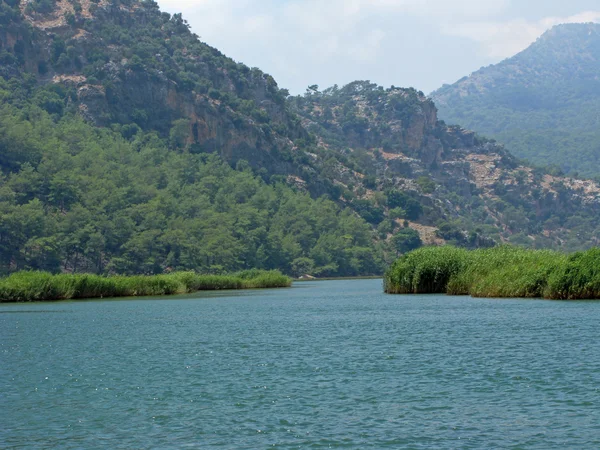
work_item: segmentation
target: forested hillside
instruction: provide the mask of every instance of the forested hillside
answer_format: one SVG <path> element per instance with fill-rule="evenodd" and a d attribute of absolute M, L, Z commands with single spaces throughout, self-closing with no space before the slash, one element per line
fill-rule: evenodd
<path fill-rule="evenodd" d="M 249 268 L 278 268 L 293 274 L 309 272 L 323 275 L 378 273 L 382 264 L 374 249 L 370 227 L 350 210 L 342 210 L 332 201 L 324 199 L 312 200 L 308 194 L 295 191 L 283 183 L 268 183 L 252 173 L 247 161 L 240 160 L 234 170 L 216 155 L 173 151 L 156 135 L 139 133 L 131 141 L 110 130 L 94 128 L 72 115 L 56 121 L 37 104 L 20 109 L 5 104 L 0 110 L 0 147 L 4 174 L 0 181 L 0 250 L 4 270 L 29 269 L 130 273 L 159 273 L 163 271 L 193 269 L 208 272 Z"/>
<path fill-rule="evenodd" d="M 452 243 L 466 247 L 487 247 L 499 242 L 573 249 L 585 248 L 597 242 L 600 213 L 600 188 L 594 183 L 562 178 L 520 165 L 505 148 L 459 127 L 449 127 L 438 119 L 435 105 L 415 89 L 383 88 L 365 81 L 321 91 L 312 85 L 304 96 L 292 97 L 269 75 L 229 59 L 194 36 L 181 16 L 162 13 L 153 1 L 34 0 L 26 3 L 1 1 L 0 14 L 0 272 L 39 268 L 53 272 L 152 273 L 187 270 L 215 273 L 251 268 L 280 269 L 288 274 L 327 276 L 381 274 L 385 264 L 400 254 L 424 244 Z"/>
<path fill-rule="evenodd" d="M 290 188 L 282 175 L 301 170 L 301 164 L 293 165 L 291 138 L 307 138 L 307 133 L 285 107 L 286 92 L 280 90 L 270 76 L 232 61 L 201 42 L 192 34 L 180 16 L 161 13 L 154 2 L 46 2 L 2 3 L 2 80 L 0 84 L 0 166 L 2 170 L 0 208 L 0 260 L 2 271 L 29 269 L 130 273 L 156 273 L 187 268 L 210 273 L 248 268 L 278 268 L 290 274 L 347 275 L 382 273 L 382 260 L 375 248 L 370 227 L 352 211 L 341 208 L 328 199 L 312 199 L 307 192 Z"/>
<path fill-rule="evenodd" d="M 451 85 L 446 85 L 430 95 L 440 110 L 440 117 L 447 122 L 461 125 L 502 142 L 517 156 L 528 160 L 538 165 L 553 165 L 569 174 L 596 177 L 600 174 L 600 66 L 600 24 L 567 24 L 554 27 L 523 52 L 498 64 L 483 68 Z"/>

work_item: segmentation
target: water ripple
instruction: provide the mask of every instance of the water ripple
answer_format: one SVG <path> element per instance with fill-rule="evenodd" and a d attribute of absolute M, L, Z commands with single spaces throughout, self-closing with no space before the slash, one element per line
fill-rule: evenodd
<path fill-rule="evenodd" d="M 17 311 L 14 305 L 0 305 L 0 312 L 51 312 L 55 314 L 1 314 L 0 319 L 0 412 L 4 418 L 0 434 L 0 448 L 284 448 L 533 448 L 600 448 L 600 348 L 596 343 L 600 303 L 478 299 L 432 296 L 407 297 L 382 295 L 380 280 L 306 283 L 292 290 L 210 294 L 163 300 L 99 301 L 28 305 L 27 311 Z"/>

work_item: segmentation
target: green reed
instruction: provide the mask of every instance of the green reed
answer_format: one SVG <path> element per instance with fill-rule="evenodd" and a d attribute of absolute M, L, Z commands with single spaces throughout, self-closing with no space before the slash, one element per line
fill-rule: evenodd
<path fill-rule="evenodd" d="M 288 287 L 291 285 L 291 279 L 277 271 L 266 271 L 256 270 L 227 275 L 204 275 L 191 272 L 178 272 L 169 274 L 145 276 L 104 276 L 89 274 L 60 274 L 54 275 L 46 272 L 32 271 L 18 272 L 0 280 L 0 302 L 21 302 L 77 299 L 140 296 L 157 296 L 181 294 L 204 290 L 242 289 Z"/>
<path fill-rule="evenodd" d="M 494 248 L 469 251 L 452 247 L 430 247 L 420 249 L 405 255 L 392 264 L 386 273 L 384 280 L 384 290 L 389 293 L 445 293 L 453 295 L 471 295 L 477 297 L 522 297 L 526 298 L 543 297 L 551 299 L 583 299 L 600 298 L 600 249 L 594 249 L 569 255 L 549 250 L 530 250 L 507 246 L 500 246 Z"/>

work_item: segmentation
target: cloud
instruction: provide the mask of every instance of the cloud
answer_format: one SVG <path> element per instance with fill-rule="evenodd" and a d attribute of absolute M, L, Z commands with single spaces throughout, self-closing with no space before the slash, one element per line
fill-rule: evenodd
<path fill-rule="evenodd" d="M 509 57 L 525 49 L 547 30 L 555 25 L 567 23 L 577 23 L 600 22 L 600 11 L 589 11 L 566 17 L 546 17 L 538 20 L 530 21 L 523 19 L 515 19 L 503 22 L 467 22 L 456 25 L 448 25 L 443 28 L 444 34 L 467 38 L 479 43 L 484 54 L 489 58 L 498 59 Z"/>
<path fill-rule="evenodd" d="M 452 16 L 454 20 L 489 17 L 502 11 L 507 7 L 509 0 L 392 0 L 262 0 L 162 0 L 159 5 L 169 11 L 181 10 L 193 20 L 210 29 L 214 29 L 214 19 L 220 24 L 225 17 L 230 25 L 226 29 L 234 29 L 237 17 L 248 15 L 252 15 L 254 11 L 262 11 L 269 15 L 281 25 L 295 25 L 302 24 L 306 31 L 322 32 L 326 30 L 333 31 L 346 28 L 371 17 L 383 14 L 401 14 L 429 18 L 438 18 Z"/>
<path fill-rule="evenodd" d="M 426 91 L 437 88 L 442 82 L 459 78 L 477 68 L 511 55 L 525 48 L 548 28 L 557 23 L 600 20 L 600 13 L 592 11 L 567 17 L 553 17 L 549 0 L 527 0 L 529 9 L 548 11 L 546 18 L 525 19 L 513 14 L 515 0 L 236 0 L 159 0 L 161 8 L 172 13 L 181 12 L 201 39 L 235 59 L 260 68 L 273 75 L 281 86 L 289 88 L 293 93 L 303 92 L 306 86 L 317 83 L 323 85 L 341 84 L 358 79 L 370 79 L 381 84 L 410 85 Z M 569 0 L 574 4 L 590 0 Z"/>

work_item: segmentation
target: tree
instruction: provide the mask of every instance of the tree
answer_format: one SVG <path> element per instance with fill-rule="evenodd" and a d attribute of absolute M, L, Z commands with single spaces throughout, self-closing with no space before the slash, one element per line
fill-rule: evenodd
<path fill-rule="evenodd" d="M 174 121 L 171 128 L 169 135 L 169 141 L 171 148 L 176 149 L 184 149 L 186 145 L 190 135 L 190 123 L 189 119 L 182 118 Z"/>
<path fill-rule="evenodd" d="M 411 197 L 404 192 L 396 190 L 387 190 L 386 194 L 388 198 L 388 204 L 389 208 L 395 208 L 399 207 L 403 209 L 406 213 L 406 218 L 413 220 L 417 219 L 422 214 L 423 209 L 420 203 L 415 199 Z"/>
<path fill-rule="evenodd" d="M 411 228 L 404 228 L 397 233 L 391 238 L 393 247 L 398 254 L 403 254 L 409 252 L 418 248 L 422 246 L 423 244 L 419 234 L 417 231 Z"/>
<path fill-rule="evenodd" d="M 305 257 L 295 258 L 291 265 L 292 269 L 292 275 L 296 277 L 300 277 L 307 274 L 309 275 L 313 273 L 315 267 L 315 263 L 311 258 Z"/>

